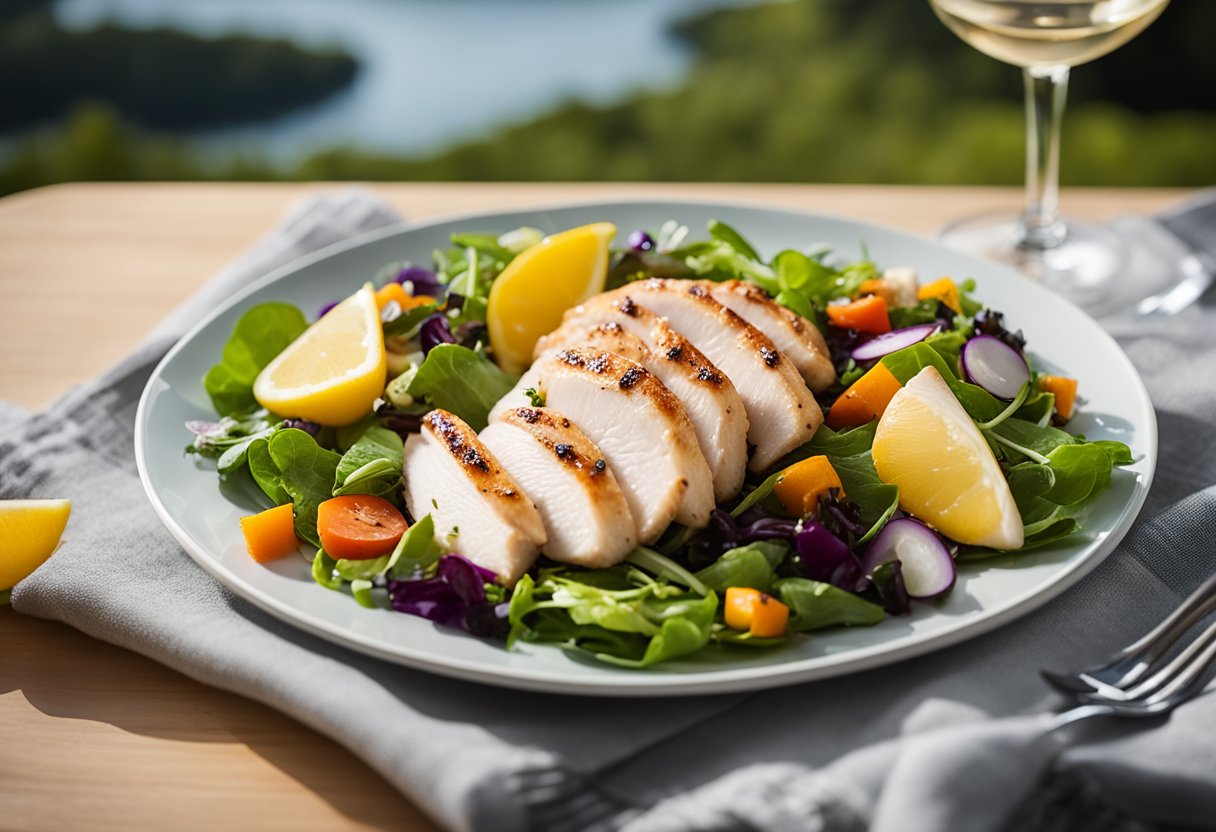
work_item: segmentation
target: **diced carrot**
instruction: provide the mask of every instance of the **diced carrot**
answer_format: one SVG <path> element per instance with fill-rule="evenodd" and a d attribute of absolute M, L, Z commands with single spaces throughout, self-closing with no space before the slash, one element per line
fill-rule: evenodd
<path fill-rule="evenodd" d="M 868 371 L 839 396 L 830 409 L 826 419 L 828 426 L 834 430 L 864 424 L 882 415 L 891 399 L 902 386 L 890 371 L 880 362 Z"/>
<path fill-rule="evenodd" d="M 293 506 L 289 503 L 266 510 L 255 515 L 240 518 L 241 527 L 249 554 L 256 562 L 263 563 L 283 557 L 297 550 L 299 544 L 294 529 Z"/>
<path fill-rule="evenodd" d="M 753 605 L 750 631 L 753 636 L 769 638 L 783 636 L 786 632 L 789 615 L 789 609 L 787 605 L 764 593 L 760 593 Z"/>
<path fill-rule="evenodd" d="M 407 523 L 399 510 L 390 502 L 380 497 L 365 495 L 346 495 L 327 500 L 319 505 L 317 519 L 318 535 L 326 552 L 336 559 L 371 559 L 390 553 L 408 528 Z"/>
<path fill-rule="evenodd" d="M 754 607 L 761 594 L 758 590 L 748 587 L 728 587 L 725 596 L 724 615 L 727 626 L 733 629 L 744 631 L 750 630 L 752 624 Z"/>
<path fill-rule="evenodd" d="M 918 300 L 936 299 L 957 314 L 962 314 L 959 292 L 956 284 L 948 277 L 944 277 L 919 287 L 917 291 Z"/>
<path fill-rule="evenodd" d="M 858 298 L 870 295 L 880 297 L 888 308 L 894 308 L 897 304 L 897 290 L 889 281 L 880 279 L 868 279 L 861 284 L 858 290 Z"/>
<path fill-rule="evenodd" d="M 788 467 L 781 473 L 774 486 L 774 493 L 785 508 L 793 514 L 800 515 L 816 512 L 820 498 L 833 488 L 838 489 L 843 497 L 844 489 L 838 476 L 827 456 L 819 455 L 802 460 Z"/>
<path fill-rule="evenodd" d="M 378 307 L 382 310 L 391 301 L 396 301 L 403 312 L 415 307 L 435 302 L 434 297 L 422 296 L 413 296 L 406 292 L 403 286 L 395 282 L 390 282 L 375 292 Z"/>
<path fill-rule="evenodd" d="M 830 304 L 825 308 L 830 322 L 837 327 L 872 334 L 880 334 L 890 331 L 891 328 L 887 311 L 887 305 L 881 297 L 874 295 L 869 295 L 846 304 Z"/>
<path fill-rule="evenodd" d="M 1054 394 L 1056 413 L 1062 421 L 1068 421 L 1073 415 L 1078 384 L 1076 379 L 1045 374 L 1038 377 L 1038 390 Z"/>

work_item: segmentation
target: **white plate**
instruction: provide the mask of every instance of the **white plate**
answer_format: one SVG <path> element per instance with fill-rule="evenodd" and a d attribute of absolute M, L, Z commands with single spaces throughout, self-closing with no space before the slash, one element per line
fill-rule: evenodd
<path fill-rule="evenodd" d="M 446 675 L 503 686 L 575 694 L 629 696 L 704 694 L 770 687 L 837 675 L 898 661 L 970 638 L 1033 610 L 1083 577 L 1111 551 L 1126 532 L 1145 499 L 1157 459 L 1155 414 L 1140 377 L 1114 341 L 1080 310 L 1014 272 L 900 232 L 838 218 L 739 205 L 652 201 L 604 203 L 463 217 L 383 231 L 329 249 L 251 285 L 186 335 L 154 370 L 140 403 L 134 436 L 138 466 L 146 491 L 165 524 L 194 560 L 234 592 L 293 625 L 362 653 Z M 183 452 L 189 438 L 183 422 L 215 417 L 201 383 L 241 313 L 261 301 L 286 300 L 311 313 L 326 302 L 351 292 L 389 261 L 408 259 L 425 264 L 454 230 L 499 232 L 526 224 L 550 232 L 595 221 L 614 221 L 623 236 L 636 227 L 655 229 L 671 217 L 688 224 L 697 235 L 713 217 L 734 225 L 764 253 L 826 241 L 851 257 L 863 242 L 879 266 L 913 265 L 926 277 L 976 278 L 978 299 L 1003 312 L 1012 327 L 1022 329 L 1039 364 L 1081 379 L 1082 409 L 1069 428 L 1092 439 L 1117 439 L 1130 444 L 1137 464 L 1116 472 L 1111 488 L 1088 511 L 1083 534 L 1064 545 L 962 568 L 956 588 L 940 606 L 919 604 L 911 615 L 887 619 L 876 627 L 818 632 L 771 651 L 717 648 L 641 672 L 603 666 L 549 646 L 524 645 L 512 650 L 393 611 L 363 609 L 351 597 L 316 586 L 304 559 L 288 558 L 264 567 L 247 556 L 237 520 L 259 506 L 243 495 L 224 493 L 212 468 Z"/>

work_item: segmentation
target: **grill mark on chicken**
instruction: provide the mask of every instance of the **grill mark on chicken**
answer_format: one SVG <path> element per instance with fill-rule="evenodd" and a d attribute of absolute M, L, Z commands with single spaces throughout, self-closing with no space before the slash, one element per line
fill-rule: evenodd
<path fill-rule="evenodd" d="M 618 302 L 617 307 L 622 313 L 630 317 L 636 317 L 638 313 L 636 304 L 630 296 L 625 296 Z"/>
<path fill-rule="evenodd" d="M 570 442 L 557 442 L 555 436 L 561 431 L 568 431 L 573 425 L 567 417 L 555 416 L 553 412 L 543 408 L 516 408 L 503 414 L 502 421 L 517 423 L 521 422 L 534 427 L 529 431 L 545 447 L 552 451 L 554 455 L 568 466 L 578 471 L 588 478 L 596 477 L 607 470 L 607 462 L 595 454 L 599 450 L 590 442 L 581 450 Z"/>
<path fill-rule="evenodd" d="M 500 496 L 510 499 L 518 498 L 518 492 L 507 484 L 510 478 L 483 452 L 483 447 L 471 429 L 467 430 L 446 411 L 436 409 L 425 415 L 423 421 L 447 448 L 451 456 L 473 472 L 482 493 L 493 491 Z"/>
<path fill-rule="evenodd" d="M 674 345 L 667 350 L 665 354 L 668 360 L 677 361 L 683 357 L 684 351 L 683 346 L 679 345 Z"/>
<path fill-rule="evenodd" d="M 760 352 L 763 358 L 765 365 L 771 368 L 777 366 L 780 360 L 780 353 L 775 349 L 771 348 L 761 347 Z"/>
<path fill-rule="evenodd" d="M 586 360 L 576 352 L 571 350 L 566 350 L 557 354 L 558 359 L 571 366 L 582 367 L 586 366 Z"/>
<path fill-rule="evenodd" d="M 619 385 L 621 389 L 629 389 L 635 386 L 642 376 L 646 371 L 640 367 L 632 367 L 625 372 L 620 378 Z"/>

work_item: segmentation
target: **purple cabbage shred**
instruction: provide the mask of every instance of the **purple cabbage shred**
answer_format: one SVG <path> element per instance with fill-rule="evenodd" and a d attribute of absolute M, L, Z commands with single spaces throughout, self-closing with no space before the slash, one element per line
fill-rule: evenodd
<path fill-rule="evenodd" d="M 394 280 L 400 284 L 410 283 L 412 287 L 411 296 L 420 296 L 441 297 L 441 286 L 434 272 L 422 267 L 410 266 L 399 271 Z"/>
<path fill-rule="evenodd" d="M 639 229 L 630 233 L 627 239 L 627 245 L 630 250 L 638 252 L 654 250 L 655 245 L 655 241 L 651 235 L 643 230 Z"/>
<path fill-rule="evenodd" d="M 420 339 L 422 350 L 424 355 L 428 354 L 434 347 L 444 343 L 456 343 L 456 339 L 451 330 L 446 316 L 441 313 L 437 313 L 425 319 L 420 329 Z"/>
<path fill-rule="evenodd" d="M 323 427 L 317 423 L 307 420 L 296 418 L 290 418 L 284 421 L 284 427 L 302 430 L 315 437 Z"/>
<path fill-rule="evenodd" d="M 864 573 L 860 560 L 849 548 L 847 544 L 814 518 L 808 517 L 803 520 L 803 527 L 795 537 L 796 556 L 793 570 L 802 577 L 827 583 L 850 592 L 863 592 L 871 583 Z"/>
<path fill-rule="evenodd" d="M 446 626 L 462 629 L 474 635 L 505 638 L 508 627 L 506 616 L 508 605 L 488 603 L 484 585 L 495 580 L 494 574 L 457 554 L 449 554 L 440 559 L 435 577 L 418 580 L 388 580 L 387 585 L 391 605 L 397 611 L 418 616 Z"/>

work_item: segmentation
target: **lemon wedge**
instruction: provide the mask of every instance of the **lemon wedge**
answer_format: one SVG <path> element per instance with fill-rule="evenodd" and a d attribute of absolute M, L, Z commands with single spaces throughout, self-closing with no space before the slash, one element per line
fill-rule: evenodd
<path fill-rule="evenodd" d="M 281 416 L 306 419 L 324 425 L 339 426 L 353 423 L 369 413 L 375 400 L 383 393 L 386 377 L 386 357 L 381 320 L 374 292 L 369 284 L 336 306 L 308 329 L 265 367 L 254 382 L 253 395 L 263 407 Z"/>
<path fill-rule="evenodd" d="M 34 499 L 0 501 L 0 592 L 6 591 L 31 574 L 52 555 L 58 546 L 70 514 L 70 501 L 57 499 L 34 500 Z"/>
<path fill-rule="evenodd" d="M 499 365 L 508 372 L 520 373 L 530 365 L 537 339 L 558 327 L 565 312 L 603 290 L 608 266 L 609 245 L 617 231 L 612 223 L 602 222 L 578 227 L 546 237 L 514 258 L 493 283 L 487 302 L 487 323 L 489 338 Z"/>
<path fill-rule="evenodd" d="M 1007 482 L 985 439 L 935 367 L 926 367 L 894 394 L 878 422 L 872 449 L 873 461 L 879 478 L 900 488 L 899 508 L 927 523 L 959 543 L 1005 550 L 1022 547 L 1024 526 Z"/>

